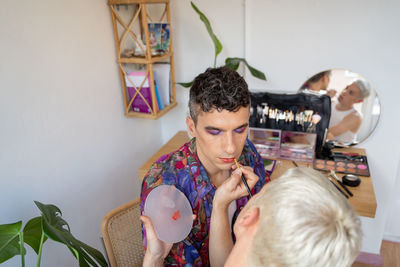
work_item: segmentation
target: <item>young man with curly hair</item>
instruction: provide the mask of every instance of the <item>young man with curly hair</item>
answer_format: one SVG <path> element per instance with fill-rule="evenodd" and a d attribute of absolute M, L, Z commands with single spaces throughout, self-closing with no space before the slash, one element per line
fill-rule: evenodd
<path fill-rule="evenodd" d="M 178 150 L 163 156 L 155 162 L 145 177 L 142 185 L 141 198 L 141 209 L 143 214 L 144 204 L 149 193 L 160 184 L 173 185 L 185 194 L 191 205 L 195 217 L 190 234 L 181 242 L 173 244 L 167 244 L 161 241 L 153 234 L 146 235 L 144 228 L 144 248 L 147 249 L 144 260 L 144 266 L 218 266 L 223 265 L 233 246 L 233 240 L 231 226 L 240 211 L 248 201 L 248 194 L 241 178 L 242 173 L 254 195 L 270 180 L 266 176 L 262 159 L 251 142 L 247 138 L 249 125 L 250 107 L 250 93 L 247 85 L 243 78 L 236 72 L 226 67 L 208 69 L 196 77 L 190 90 L 189 103 L 190 116 L 185 120 L 192 139 Z M 145 225 L 149 225 L 149 218 L 141 216 Z M 238 160 L 242 168 L 236 169 L 234 159 Z M 147 248 L 147 238 L 152 241 Z"/>

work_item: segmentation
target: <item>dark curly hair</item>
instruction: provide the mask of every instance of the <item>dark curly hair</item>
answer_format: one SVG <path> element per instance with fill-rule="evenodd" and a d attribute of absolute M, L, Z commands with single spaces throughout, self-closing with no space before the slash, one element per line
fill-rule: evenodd
<path fill-rule="evenodd" d="M 190 90 L 189 103 L 189 107 L 190 115 L 194 122 L 197 123 L 197 117 L 200 111 L 207 112 L 211 111 L 212 109 L 216 109 L 219 111 L 226 110 L 235 112 L 241 107 L 248 107 L 250 104 L 250 94 L 247 83 L 245 81 L 237 72 L 227 67 L 220 67 L 218 68 L 209 68 L 203 73 L 196 77 Z"/>
<path fill-rule="evenodd" d="M 331 75 L 331 71 L 329 70 L 325 71 L 323 71 L 316 74 L 310 78 L 301 86 L 300 90 L 302 90 L 306 89 L 309 85 L 309 83 L 315 83 L 317 82 L 326 75 L 330 76 Z"/>

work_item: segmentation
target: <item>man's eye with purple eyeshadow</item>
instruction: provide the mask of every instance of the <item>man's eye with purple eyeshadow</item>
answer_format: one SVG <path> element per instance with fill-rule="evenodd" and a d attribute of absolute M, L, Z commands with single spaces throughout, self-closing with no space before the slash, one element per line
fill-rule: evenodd
<path fill-rule="evenodd" d="M 237 133 L 242 133 L 246 130 L 247 126 L 243 126 L 243 127 L 238 128 L 233 131 Z"/>
<path fill-rule="evenodd" d="M 221 131 L 220 130 L 212 129 L 208 129 L 207 132 L 212 135 L 217 135 L 221 133 Z"/>

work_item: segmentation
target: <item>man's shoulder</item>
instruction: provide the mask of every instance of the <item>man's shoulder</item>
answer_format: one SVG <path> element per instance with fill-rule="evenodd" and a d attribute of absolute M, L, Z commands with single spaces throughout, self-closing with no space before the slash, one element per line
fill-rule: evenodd
<path fill-rule="evenodd" d="M 258 157 L 259 155 L 253 143 L 247 138 L 244 146 L 243 152 L 246 154 L 248 154 L 249 157 Z"/>
<path fill-rule="evenodd" d="M 190 147 L 191 141 L 189 141 L 181 146 L 180 148 L 176 150 L 166 154 L 162 156 L 158 159 L 155 161 L 153 165 L 157 164 L 161 165 L 165 165 L 165 164 L 169 165 L 171 162 L 180 161 L 188 157 L 192 154 L 190 150 Z"/>
<path fill-rule="evenodd" d="M 197 169 L 192 165 L 197 163 L 192 151 L 190 150 L 191 142 L 188 142 L 178 149 L 159 158 L 151 167 L 144 177 L 142 184 L 141 196 L 142 200 L 146 199 L 147 195 L 156 187 L 160 185 L 174 185 L 183 192 L 187 194 L 186 190 L 193 188 L 189 185 L 193 182 L 193 170 Z"/>
<path fill-rule="evenodd" d="M 349 122 L 356 123 L 361 123 L 362 119 L 362 117 L 361 113 L 354 109 L 354 110 L 344 117 L 344 119 L 348 120 Z"/>
<path fill-rule="evenodd" d="M 172 175 L 176 174 L 181 169 L 186 167 L 188 159 L 191 155 L 190 148 L 190 142 L 183 145 L 178 149 L 162 156 L 153 163 L 150 169 L 146 174 L 144 179 L 149 179 L 153 180 L 160 176 L 165 174 Z"/>

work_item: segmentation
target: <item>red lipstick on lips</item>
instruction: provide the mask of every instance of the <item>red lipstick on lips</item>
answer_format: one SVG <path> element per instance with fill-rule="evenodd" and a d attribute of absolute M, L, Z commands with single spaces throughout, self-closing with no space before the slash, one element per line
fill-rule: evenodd
<path fill-rule="evenodd" d="M 234 158 L 220 158 L 222 162 L 223 161 L 225 163 L 230 163 L 234 162 Z"/>

